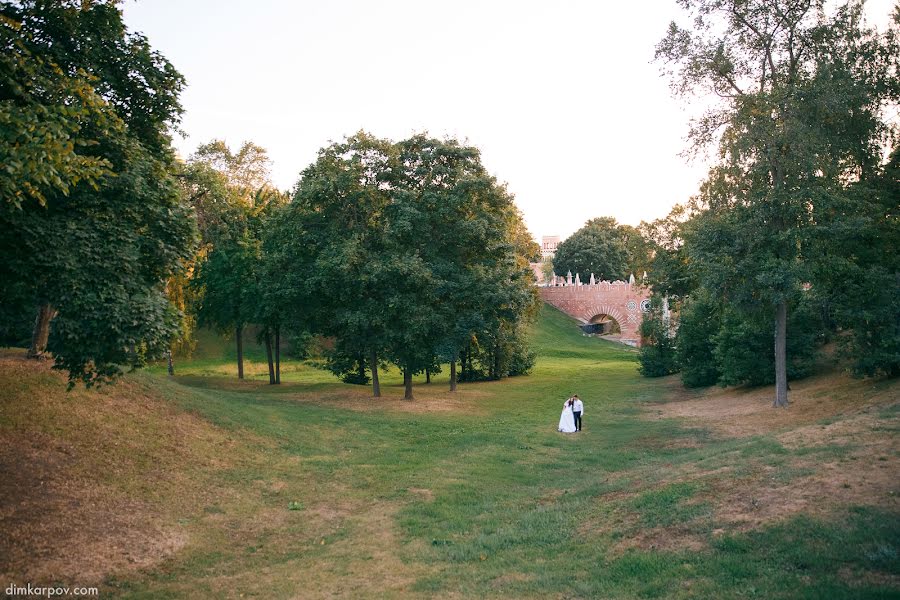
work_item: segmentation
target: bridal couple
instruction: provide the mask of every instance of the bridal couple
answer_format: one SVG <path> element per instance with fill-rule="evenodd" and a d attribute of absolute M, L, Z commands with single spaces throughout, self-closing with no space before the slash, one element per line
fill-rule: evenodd
<path fill-rule="evenodd" d="M 581 431 L 582 425 L 583 403 L 576 393 L 565 402 L 559 423 L 558 430 L 564 433 L 572 433 L 577 431 Z"/>

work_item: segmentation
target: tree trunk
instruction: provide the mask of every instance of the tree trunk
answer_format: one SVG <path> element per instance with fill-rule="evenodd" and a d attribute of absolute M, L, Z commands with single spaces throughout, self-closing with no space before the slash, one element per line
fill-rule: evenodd
<path fill-rule="evenodd" d="M 775 355 L 776 394 L 773 407 L 788 407 L 786 360 L 786 331 L 787 309 L 786 300 L 781 300 L 776 307 Z"/>
<path fill-rule="evenodd" d="M 244 378 L 243 359 L 242 325 L 236 325 L 236 344 L 237 354 L 238 376 L 239 380 Z"/>
<path fill-rule="evenodd" d="M 457 356 L 455 355 L 451 358 L 450 369 L 450 391 L 455 392 L 457 388 L 457 384 L 456 377 L 457 375 L 456 370 L 456 366 Z"/>
<path fill-rule="evenodd" d="M 43 357 L 47 347 L 49 336 L 49 329 L 50 321 L 56 316 L 56 311 L 52 309 L 49 303 L 43 303 L 38 308 L 38 312 L 35 321 L 31 344 L 27 354 L 28 358 L 38 359 Z"/>
<path fill-rule="evenodd" d="M 174 368 L 173 354 L 170 348 L 167 352 L 167 367 L 168 375 L 171 377 L 175 375 Z"/>
<path fill-rule="evenodd" d="M 404 385 L 405 389 L 404 400 L 414 400 L 413 394 L 412 379 L 412 373 L 408 369 L 404 369 Z"/>
<path fill-rule="evenodd" d="M 275 384 L 281 384 L 280 373 L 280 325 L 275 325 Z"/>
<path fill-rule="evenodd" d="M 370 365 L 372 374 L 373 396 L 377 398 L 381 397 L 378 369 L 378 361 L 377 354 L 373 349 L 370 354 Z"/>
<path fill-rule="evenodd" d="M 364 385 L 366 366 L 365 358 L 363 354 L 360 354 L 357 359 L 357 365 L 358 377 L 359 383 Z"/>
<path fill-rule="evenodd" d="M 271 334 L 268 326 L 265 331 L 265 341 L 270 385 L 275 385 L 275 370 L 274 365 Z"/>
<path fill-rule="evenodd" d="M 426 384 L 430 384 L 431 382 L 431 374 L 429 369 L 426 369 Z"/>

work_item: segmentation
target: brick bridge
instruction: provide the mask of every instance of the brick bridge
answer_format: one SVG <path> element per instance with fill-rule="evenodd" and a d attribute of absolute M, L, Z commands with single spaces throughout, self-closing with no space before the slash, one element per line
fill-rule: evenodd
<path fill-rule="evenodd" d="M 566 280 L 555 276 L 550 284 L 539 288 L 541 299 L 581 322 L 583 330 L 634 346 L 640 346 L 640 336 L 639 329 L 643 314 L 647 309 L 650 293 L 649 288 L 635 283 L 633 276 L 630 282 L 618 281 L 600 281 L 582 284 L 577 280 L 573 282 L 570 275 Z"/>

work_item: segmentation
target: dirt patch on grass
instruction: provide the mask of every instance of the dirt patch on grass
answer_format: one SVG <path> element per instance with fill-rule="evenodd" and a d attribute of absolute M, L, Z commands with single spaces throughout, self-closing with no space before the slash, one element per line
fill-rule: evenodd
<path fill-rule="evenodd" d="M 843 460 L 815 464 L 799 461 L 815 470 L 812 474 L 795 478 L 789 482 L 778 484 L 763 476 L 731 482 L 709 498 L 714 502 L 715 520 L 730 529 L 745 531 L 801 513 L 812 516 L 828 515 L 841 508 L 856 505 L 876 506 L 895 512 L 900 510 L 900 486 L 896 476 L 900 465 L 895 458 L 889 461 L 875 461 L 863 451 Z"/>
<path fill-rule="evenodd" d="M 531 574 L 515 572 L 511 573 L 507 573 L 493 579 L 491 583 L 491 587 L 496 590 L 501 591 L 517 584 L 528 583 L 535 580 L 535 576 Z"/>
<path fill-rule="evenodd" d="M 304 533 L 300 537 L 286 536 L 283 529 L 276 529 L 265 541 L 272 558 L 260 567 L 241 564 L 240 569 L 204 578 L 203 582 L 218 597 L 236 597 L 235 590 L 241 590 L 242 595 L 268 597 L 322 598 L 421 597 L 409 590 L 428 568 L 420 562 L 408 560 L 396 526 L 396 513 L 403 505 L 397 502 L 348 500 L 338 504 L 316 505 L 305 510 L 302 515 Z M 296 557 L 287 561 L 277 560 L 282 553 L 288 553 Z"/>
<path fill-rule="evenodd" d="M 77 453 L 44 435 L 0 431 L 0 531 L 0 570 L 7 580 L 37 582 L 66 581 L 79 584 L 99 582 L 108 572 L 117 572 L 150 566 L 181 548 L 186 543 L 186 534 L 180 528 L 166 525 L 154 509 L 146 503 L 78 474 L 71 466 L 77 459 Z"/>
<path fill-rule="evenodd" d="M 344 392 L 334 398 L 340 401 L 341 408 L 359 411 L 391 411 L 417 414 L 434 413 L 451 413 L 484 414 L 485 410 L 478 405 L 478 400 L 487 396 L 486 392 L 473 390 L 460 390 L 452 393 L 441 387 L 423 385 L 414 389 L 414 400 L 403 400 L 402 389 L 388 388 L 380 399 L 371 396 L 371 391 L 350 395 Z"/>
<path fill-rule="evenodd" d="M 156 394 L 145 382 L 129 377 L 115 385 L 98 390 L 77 389 L 66 393 L 65 376 L 51 369 L 52 363 L 26 360 L 22 352 L 2 351 L 0 359 L 0 453 L 0 577 L 15 582 L 96 584 L 108 576 L 156 565 L 189 543 L 188 531 L 178 524 L 178 515 L 195 514 L 215 496 L 228 493 L 206 487 L 199 471 L 214 472 L 233 465 L 235 441 L 226 433 L 179 409 Z"/>
<path fill-rule="evenodd" d="M 824 419 L 850 416 L 874 407 L 900 403 L 900 381 L 855 380 L 843 375 L 830 374 L 813 377 L 791 383 L 790 406 L 784 410 L 772 408 L 773 386 L 745 389 L 710 389 L 698 392 L 684 389 L 675 378 L 665 390 L 663 403 L 650 405 L 657 416 L 686 418 L 721 435 L 735 437 L 764 434 L 814 424 Z"/>
<path fill-rule="evenodd" d="M 485 410 L 479 405 L 479 401 L 490 396 L 485 390 L 467 389 L 463 385 L 455 392 L 449 392 L 443 384 L 417 384 L 414 388 L 414 400 L 403 400 L 403 386 L 391 385 L 381 385 L 382 397 L 373 398 L 371 386 L 340 385 L 336 383 L 312 384 L 285 382 L 278 386 L 270 386 L 267 382 L 250 380 L 241 381 L 233 378 L 188 375 L 175 378 L 184 386 L 242 393 L 253 393 L 255 397 L 267 396 L 273 400 L 331 406 L 337 409 L 365 412 L 372 411 L 384 412 L 389 411 L 418 414 L 459 412 L 470 414 L 485 414 Z"/>
<path fill-rule="evenodd" d="M 710 429 L 722 436 L 733 437 L 770 434 L 784 447 L 792 451 L 792 467 L 813 473 L 782 483 L 775 482 L 763 472 L 756 477 L 739 481 L 729 480 L 728 489 L 717 489 L 717 516 L 729 522 L 751 526 L 800 512 L 817 513 L 838 505 L 859 504 L 896 507 L 899 492 L 896 475 L 900 470 L 900 441 L 895 433 L 900 425 L 900 381 L 855 380 L 843 375 L 828 374 L 792 383 L 791 404 L 787 409 L 774 409 L 771 405 L 772 387 L 743 390 L 716 390 L 698 393 L 687 391 L 673 385 L 669 397 L 673 401 L 653 406 L 657 416 L 680 417 Z M 817 458 L 809 449 L 826 449 L 825 458 Z"/>
<path fill-rule="evenodd" d="M 853 380 L 843 376 L 828 375 L 793 384 L 792 405 L 786 410 L 774 410 L 769 403 L 770 388 L 738 392 L 731 390 L 713 392 L 704 397 L 669 403 L 661 407 L 664 414 L 681 416 L 728 436 L 770 434 L 792 453 L 789 458 L 791 468 L 811 474 L 794 477 L 789 481 L 779 481 L 763 469 L 753 477 L 719 479 L 707 498 L 714 503 L 716 519 L 732 527 L 744 530 L 800 513 L 815 515 L 828 513 L 838 507 L 859 504 L 897 510 L 900 491 L 897 475 L 900 471 L 900 441 L 895 433 L 900 425 L 900 413 L 895 409 L 900 402 L 900 385 L 895 381 L 880 382 Z M 704 476 L 695 466 L 693 476 Z M 810 449 L 825 450 L 818 455 Z"/>
<path fill-rule="evenodd" d="M 680 417 L 690 426 L 709 430 L 715 439 L 767 436 L 789 451 L 770 463 L 768 455 L 752 455 L 756 437 L 725 451 L 734 455 L 733 461 L 726 455 L 708 462 L 692 461 L 675 465 L 661 477 L 658 471 L 647 473 L 650 486 L 602 496 L 604 506 L 583 530 L 601 535 L 618 532 L 625 535 L 611 546 L 617 553 L 629 548 L 700 550 L 711 537 L 725 532 L 747 531 L 800 514 L 827 518 L 855 505 L 874 506 L 895 514 L 900 512 L 900 440 L 896 434 L 900 424 L 900 381 L 855 380 L 839 375 L 825 375 L 792 384 L 791 405 L 786 411 L 771 408 L 772 387 L 747 390 L 709 390 L 701 392 L 685 390 L 673 380 L 665 402 L 651 405 L 646 409 L 646 419 Z M 641 528 L 641 511 L 629 505 L 636 494 L 665 485 L 693 482 L 698 490 L 687 503 L 701 502 L 710 508 L 706 515 L 669 527 Z M 668 442 L 650 441 L 648 448 L 703 448 L 705 440 L 685 436 Z"/>
<path fill-rule="evenodd" d="M 408 488 L 408 492 L 428 502 L 434 501 L 434 495 L 433 491 L 429 489 L 419 488 Z"/>
<path fill-rule="evenodd" d="M 629 549 L 668 551 L 698 551 L 707 547 L 705 537 L 683 527 L 657 527 L 638 530 L 631 534 L 627 535 L 611 547 L 611 551 L 614 555 L 621 554 Z"/>

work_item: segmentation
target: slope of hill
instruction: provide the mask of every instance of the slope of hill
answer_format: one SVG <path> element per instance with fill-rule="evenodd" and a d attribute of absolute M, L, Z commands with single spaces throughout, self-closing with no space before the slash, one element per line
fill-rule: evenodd
<path fill-rule="evenodd" d="M 767 389 L 684 392 L 674 379 L 646 380 L 637 376 L 634 350 L 582 335 L 567 316 L 546 307 L 531 339 L 540 355 L 532 376 L 460 386 L 458 394 L 446 391 L 446 372 L 427 385 L 417 380 L 415 402 L 405 402 L 397 373 L 386 375 L 385 399 L 371 399 L 368 388 L 343 384 L 304 364 L 292 364 L 291 378 L 278 388 L 257 380 L 237 382 L 205 355 L 180 370 L 188 375 L 170 380 L 157 372 L 131 374 L 112 388 L 66 392 L 64 378 L 44 364 L 25 360 L 22 351 L 0 352 L 0 574 L 7 582 L 100 585 L 103 594 L 124 597 L 525 597 L 894 597 L 900 589 L 897 427 L 900 422 L 900 384 L 896 381 L 859 381 L 827 374 L 794 385 L 794 404 L 785 411 L 770 410 Z M 586 399 L 585 430 L 568 436 L 555 432 L 562 400 L 575 391 Z"/>

